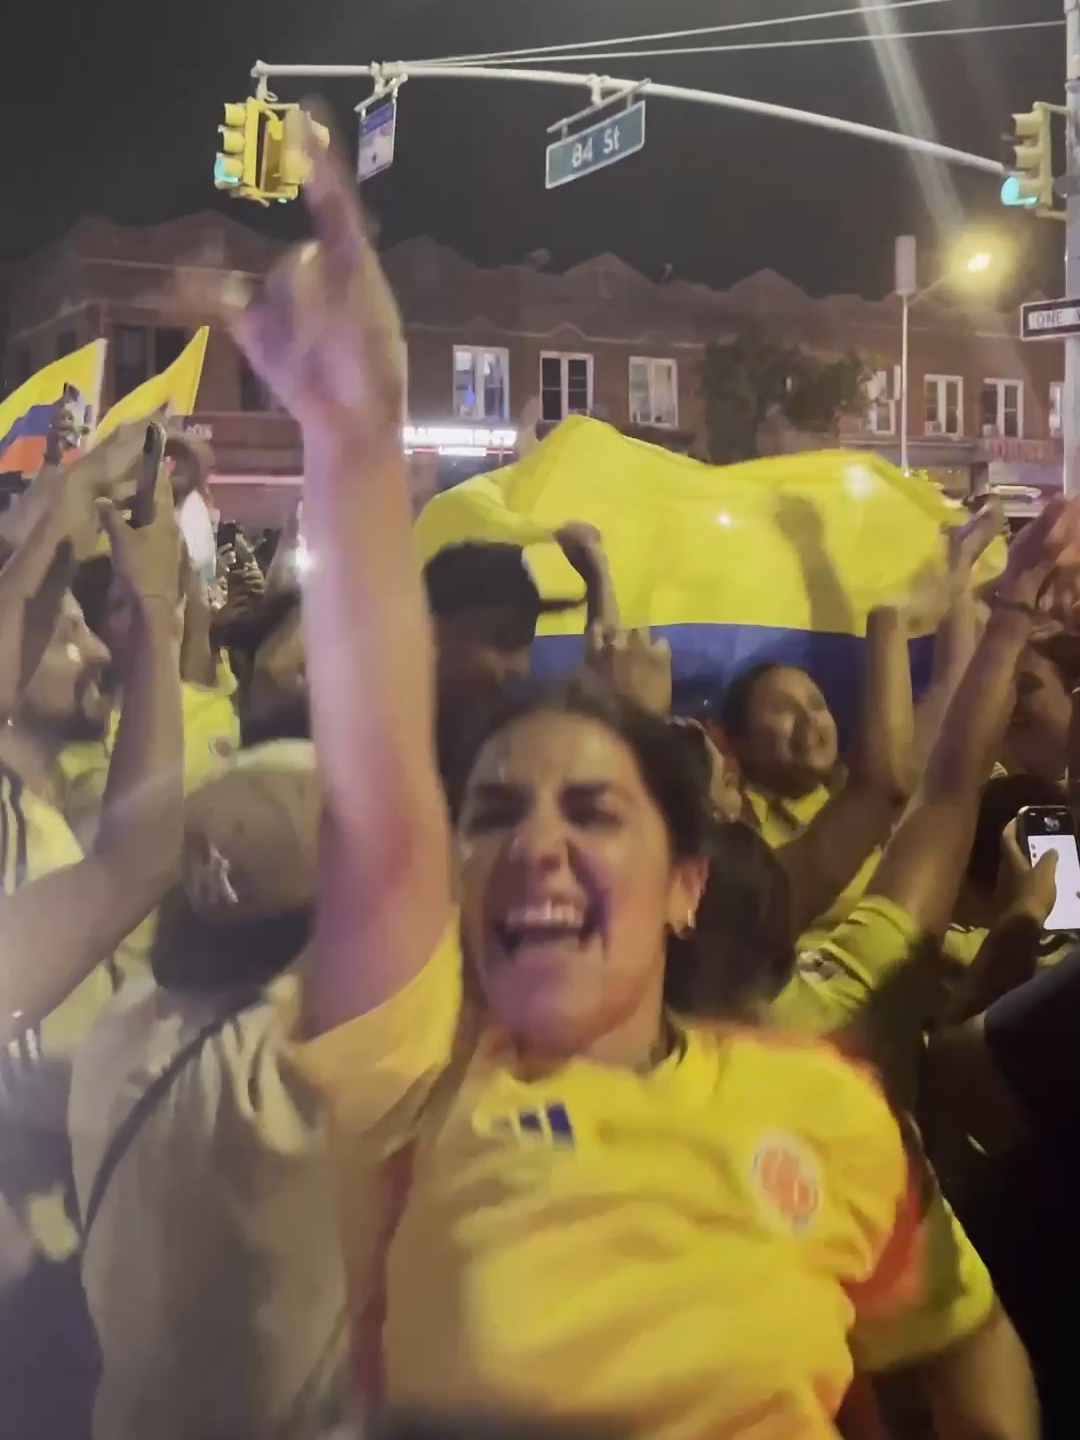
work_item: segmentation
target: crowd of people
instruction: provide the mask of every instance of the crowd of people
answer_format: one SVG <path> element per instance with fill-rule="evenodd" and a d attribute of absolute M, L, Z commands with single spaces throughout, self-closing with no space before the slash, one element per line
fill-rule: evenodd
<path fill-rule="evenodd" d="M 905 606 L 879 607 L 867 620 L 861 721 L 846 744 L 813 675 L 768 662 L 737 675 L 691 714 L 681 713 L 667 645 L 622 626 L 600 534 L 571 522 L 553 536 L 581 581 L 577 595 L 543 600 L 519 549 L 476 542 L 450 547 L 419 567 L 399 427 L 403 383 L 400 323 L 345 169 L 315 143 L 306 191 L 315 235 L 251 294 L 188 275 L 185 300 L 225 327 L 304 432 L 304 522 L 267 544 L 228 534 L 214 575 L 185 542 L 184 507 L 205 488 L 207 457 L 189 437 L 171 435 L 149 513 L 130 523 L 146 427 L 125 427 L 67 464 L 49 463 L 0 521 L 0 1016 L 0 1425 L 18 1440 L 322 1440 L 334 1435 L 469 1437 L 643 1436 L 648 1440 L 1074 1440 L 1080 1431 L 1074 1348 L 1080 959 L 1068 934 L 1044 928 L 1059 891 L 1052 855 L 1031 866 L 1016 820 L 1036 808 L 1068 809 L 1080 751 L 1072 701 L 1080 502 L 1055 501 L 1014 542 L 990 592 L 970 582 L 998 519 L 986 511 L 945 536 L 933 683 L 913 697 Z M 538 619 L 551 608 L 582 611 L 584 668 L 554 687 L 527 679 Z"/>

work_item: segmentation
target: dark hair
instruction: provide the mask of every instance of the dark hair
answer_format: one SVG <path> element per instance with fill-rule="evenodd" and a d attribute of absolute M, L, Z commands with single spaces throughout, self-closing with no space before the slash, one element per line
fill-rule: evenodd
<path fill-rule="evenodd" d="M 307 694 L 298 691 L 280 697 L 267 706 L 253 709 L 248 705 L 243 706 L 240 713 L 240 727 L 241 747 L 245 749 L 279 740 L 312 740 L 310 703 Z"/>
<path fill-rule="evenodd" d="M 690 1018 L 715 1019 L 751 1019 L 757 1005 L 775 999 L 794 974 L 795 948 L 792 941 L 788 876 L 773 851 L 759 833 L 743 822 L 718 820 L 712 828 L 708 879 L 691 936 L 673 941 L 669 946 L 664 998 L 671 1008 Z"/>
<path fill-rule="evenodd" d="M 313 910 L 308 907 L 265 918 L 217 923 L 206 920 L 194 911 L 182 887 L 178 886 L 165 895 L 158 909 L 157 926 L 151 948 L 150 966 L 155 982 L 165 990 L 211 992 L 241 987 L 264 987 L 290 967 L 310 942 L 313 925 Z"/>
<path fill-rule="evenodd" d="M 490 710 L 466 740 L 451 764 L 447 781 L 451 814 L 457 818 L 467 781 L 483 748 L 498 732 L 529 716 L 544 713 L 575 716 L 601 723 L 622 740 L 635 756 L 645 787 L 663 816 L 675 859 L 706 856 L 715 815 L 706 783 L 703 787 L 701 767 L 677 728 L 633 702 L 611 693 L 585 677 L 553 685 L 528 682 L 515 688 Z"/>
<path fill-rule="evenodd" d="M 99 639 L 106 640 L 106 627 L 109 594 L 113 579 L 113 564 L 109 554 L 94 555 L 79 565 L 72 582 L 72 593 L 82 609 L 88 627 Z"/>
<path fill-rule="evenodd" d="M 744 738 L 747 732 L 753 693 L 759 681 L 771 673 L 787 668 L 774 661 L 762 661 L 741 672 L 725 688 L 719 712 L 719 723 L 726 737 L 730 740 Z"/>
<path fill-rule="evenodd" d="M 1080 646 L 1075 635 L 1064 633 L 1059 633 L 1031 643 L 1030 649 L 1052 665 L 1060 678 L 1064 688 L 1070 693 L 1080 685 Z"/>
<path fill-rule="evenodd" d="M 987 892 L 992 892 L 996 886 L 1002 855 L 1002 834 L 1022 808 L 1034 806 L 1069 806 L 1068 796 L 1060 785 L 1026 774 L 998 776 L 988 782 L 982 793 L 973 843 L 967 867 L 967 881 Z"/>

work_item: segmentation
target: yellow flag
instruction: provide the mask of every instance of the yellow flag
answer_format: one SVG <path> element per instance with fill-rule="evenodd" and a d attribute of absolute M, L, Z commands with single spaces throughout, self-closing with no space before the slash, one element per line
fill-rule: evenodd
<path fill-rule="evenodd" d="M 78 423 L 93 425 L 98 410 L 107 341 L 99 339 L 44 367 L 29 378 L 0 404 L 0 473 L 36 474 L 43 464 L 48 436 L 55 418 L 55 408 L 62 399 L 66 385 L 77 393 L 71 398 L 72 409 L 78 409 Z"/>
<path fill-rule="evenodd" d="M 115 404 L 103 418 L 94 436 L 95 443 L 103 439 L 119 425 L 160 415 L 166 418 L 191 415 L 194 411 L 209 335 L 209 327 L 205 326 L 199 329 L 180 355 L 166 370 L 137 387 Z"/>

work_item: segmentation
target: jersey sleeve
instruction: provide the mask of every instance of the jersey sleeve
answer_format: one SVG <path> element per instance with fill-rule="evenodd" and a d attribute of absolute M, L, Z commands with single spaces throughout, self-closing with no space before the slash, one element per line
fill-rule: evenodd
<path fill-rule="evenodd" d="M 461 951 L 455 915 L 429 962 L 413 980 L 381 1007 L 311 1041 L 291 1046 L 295 1063 L 330 1101 L 336 1129 L 345 1136 L 364 1137 L 390 1150 L 409 1133 L 427 1098 L 452 1059 L 460 1026 L 463 996 Z"/>
<path fill-rule="evenodd" d="M 873 1269 L 865 1279 L 847 1287 L 857 1313 L 851 1348 L 859 1369 L 876 1373 L 910 1364 L 939 1353 L 979 1330 L 989 1319 L 996 1301 L 989 1273 L 944 1198 L 911 1122 L 902 1122 L 898 1128 L 904 1157 L 904 1174 L 891 1227 L 883 1237 Z M 856 1212 L 861 1208 L 856 1186 Z"/>
<path fill-rule="evenodd" d="M 937 1354 L 979 1330 L 993 1313 L 994 1295 L 989 1275 L 942 1196 L 912 1122 L 895 1115 L 875 1081 L 857 1066 L 845 1066 L 846 1075 L 833 1074 L 831 1098 L 806 1086 L 803 1104 L 813 1106 L 806 1125 L 816 1128 L 816 1145 L 826 1164 L 825 1189 L 829 1199 L 825 1228 L 835 1272 L 853 1304 L 852 1352 L 858 1370 L 881 1372 Z"/>
<path fill-rule="evenodd" d="M 818 949 L 800 954 L 794 977 L 770 1009 L 772 1023 L 800 1033 L 836 1036 L 847 1031 L 853 1047 L 885 1077 L 887 1089 L 894 1098 L 913 1105 L 926 1018 L 941 995 L 942 975 L 935 953 L 921 951 L 918 932 L 909 915 L 898 905 L 882 897 L 866 897 Z"/>

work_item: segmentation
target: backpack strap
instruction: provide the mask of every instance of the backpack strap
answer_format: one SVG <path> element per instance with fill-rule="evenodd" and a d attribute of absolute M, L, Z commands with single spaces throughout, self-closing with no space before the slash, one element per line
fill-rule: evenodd
<path fill-rule="evenodd" d="M 80 1251 L 85 1252 L 89 1237 L 107 1190 L 121 1161 L 134 1141 L 144 1122 L 163 1099 L 182 1072 L 199 1054 L 207 1042 L 222 1030 L 240 1011 L 231 1010 L 207 1024 L 185 1045 L 174 1056 L 167 1065 L 151 1082 L 116 1128 L 107 1145 L 92 1183 L 82 1217 Z"/>

